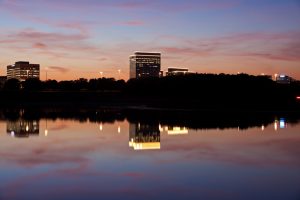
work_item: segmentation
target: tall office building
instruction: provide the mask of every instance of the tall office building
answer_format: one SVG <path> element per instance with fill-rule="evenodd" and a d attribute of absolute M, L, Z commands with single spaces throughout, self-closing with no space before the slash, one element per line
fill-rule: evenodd
<path fill-rule="evenodd" d="M 29 62 L 25 61 L 21 61 L 17 62 L 13 65 L 11 65 L 7 66 L 7 79 L 11 79 L 13 78 L 17 79 L 21 81 L 24 81 L 29 78 L 40 78 L 40 65 L 38 64 L 30 64 Z"/>
<path fill-rule="evenodd" d="M 138 52 L 137 52 L 135 52 L 135 54 L 131 56 L 130 57 L 130 78 L 134 78 L 153 77 L 159 77 L 161 69 L 161 53 Z"/>

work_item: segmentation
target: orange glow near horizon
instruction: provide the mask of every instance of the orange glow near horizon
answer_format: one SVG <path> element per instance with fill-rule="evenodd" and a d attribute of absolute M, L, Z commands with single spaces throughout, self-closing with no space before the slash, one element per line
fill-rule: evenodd
<path fill-rule="evenodd" d="M 222 73 L 229 74 L 233 74 L 244 73 L 252 75 L 261 75 L 262 71 L 266 75 L 285 74 L 295 79 L 300 80 L 300 69 L 298 66 L 298 60 L 290 60 L 292 61 L 283 60 L 269 59 L 257 57 L 237 56 L 224 56 L 216 54 L 201 56 L 196 54 L 194 55 L 189 55 L 182 52 L 167 52 L 162 52 L 162 69 L 165 73 L 169 67 L 174 67 L 187 68 L 191 71 L 198 73 L 209 73 L 218 74 Z M 45 55 L 35 54 L 35 57 L 32 56 L 28 56 L 24 59 L 24 55 L 17 53 L 16 58 L 12 59 L 2 58 L 0 65 L 0 75 L 6 75 L 6 66 L 14 63 L 19 60 L 25 60 L 35 64 L 40 64 L 40 79 L 43 80 L 49 79 L 61 81 L 62 80 L 75 80 L 81 78 L 92 79 L 101 77 L 129 80 L 129 56 L 134 50 L 119 49 L 122 51 L 121 56 L 110 51 L 110 60 L 96 61 L 90 60 L 88 55 L 81 59 L 62 58 L 50 59 Z M 13 53 L 8 50 L 9 53 Z"/>

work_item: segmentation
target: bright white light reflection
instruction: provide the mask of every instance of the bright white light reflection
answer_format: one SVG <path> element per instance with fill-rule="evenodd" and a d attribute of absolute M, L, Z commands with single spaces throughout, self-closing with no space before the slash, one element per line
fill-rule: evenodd
<path fill-rule="evenodd" d="M 11 131 L 11 137 L 15 137 L 15 132 L 13 131 Z"/>
<path fill-rule="evenodd" d="M 118 133 L 121 133 L 121 128 L 122 127 L 118 126 Z"/>
<path fill-rule="evenodd" d="M 168 126 L 165 126 L 165 131 L 168 131 Z"/>
<path fill-rule="evenodd" d="M 171 135 L 177 135 L 184 134 L 188 134 L 188 129 L 185 127 L 173 127 L 169 129 L 168 130 L 168 134 Z"/>
<path fill-rule="evenodd" d="M 163 126 L 162 128 L 161 124 L 159 124 L 159 128 L 160 132 L 163 132 Z"/>
<path fill-rule="evenodd" d="M 278 122 L 279 121 L 275 120 L 274 125 L 274 130 L 277 131 L 278 129 Z"/>
<path fill-rule="evenodd" d="M 279 123 L 279 127 L 282 129 L 284 129 L 286 126 L 285 119 L 283 118 L 281 118 Z"/>

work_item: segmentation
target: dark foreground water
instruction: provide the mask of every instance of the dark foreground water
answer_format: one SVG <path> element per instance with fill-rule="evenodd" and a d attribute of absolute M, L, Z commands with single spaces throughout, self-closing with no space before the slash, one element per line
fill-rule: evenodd
<path fill-rule="evenodd" d="M 268 199 L 277 200 L 300 199 L 300 124 L 295 119 L 291 120 L 286 116 L 282 117 L 278 115 L 271 120 L 259 121 L 253 126 L 253 119 L 248 127 L 245 121 L 240 128 L 238 123 L 233 123 L 220 129 L 217 124 L 209 120 L 200 125 L 184 126 L 184 121 L 167 124 L 151 118 L 141 120 L 137 117 L 129 122 L 127 118 L 114 117 L 110 120 L 93 120 L 89 118 L 79 119 L 65 116 L 57 117 L 26 117 L 21 109 L 17 115 L 11 115 L 7 110 L 0 122 L 0 198 L 4 200 L 24 199 L 107 199 L 247 199 Z"/>

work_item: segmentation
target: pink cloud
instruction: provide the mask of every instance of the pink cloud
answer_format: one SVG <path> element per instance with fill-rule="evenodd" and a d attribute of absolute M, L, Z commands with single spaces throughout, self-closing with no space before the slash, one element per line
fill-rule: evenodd
<path fill-rule="evenodd" d="M 27 12 L 30 12 L 30 7 L 27 5 L 34 5 L 40 8 L 42 7 L 46 7 L 49 9 L 63 11 L 89 11 L 97 9 L 98 10 L 109 8 L 112 8 L 126 10 L 135 10 L 139 9 L 152 10 L 158 10 L 166 12 L 178 12 L 196 10 L 220 10 L 232 8 L 237 6 L 240 2 L 239 0 L 221 1 L 214 2 L 207 0 L 196 0 L 177 2 L 173 4 L 167 2 L 156 0 L 149 1 L 149 0 L 134 1 L 130 0 L 126 0 L 121 2 L 105 1 L 96 1 L 92 0 L 80 1 L 72 2 L 63 0 L 59 1 L 58 0 L 46 1 L 39 1 L 31 0 L 25 2 L 19 0 L 9 1 L 5 0 L 3 5 L 6 9 L 10 9 L 12 11 L 18 11 L 27 10 Z"/>
<path fill-rule="evenodd" d="M 142 26 L 146 24 L 142 21 L 137 20 L 135 21 L 130 21 L 122 22 L 121 25 L 136 26 Z"/>
<path fill-rule="evenodd" d="M 212 50 L 206 49 L 189 48 L 187 47 L 188 48 L 171 47 L 162 47 L 161 49 L 162 51 L 167 53 L 170 54 L 186 54 L 186 55 L 188 54 L 196 56 L 204 55 L 205 56 L 209 55 Z"/>
<path fill-rule="evenodd" d="M 33 47 L 34 48 L 43 49 L 47 47 L 47 45 L 43 43 L 38 42 L 34 44 Z"/>
<path fill-rule="evenodd" d="M 233 139 L 233 141 L 229 140 L 225 140 L 225 142 L 220 143 L 217 145 L 212 144 L 206 141 L 198 142 L 194 142 L 191 140 L 187 140 L 183 143 L 179 144 L 175 143 L 164 145 L 164 151 L 169 152 L 177 152 L 181 154 L 184 159 L 179 162 L 202 159 L 200 160 L 214 160 L 214 161 L 231 163 L 239 165 L 250 165 L 258 167 L 266 167 L 275 165 L 276 166 L 282 165 L 289 166 L 300 166 L 300 162 L 298 158 L 299 150 L 298 145 L 300 140 L 296 137 L 292 138 L 264 139 L 262 138 L 258 139 L 254 139 L 247 141 Z M 174 163 L 178 162 L 178 160 L 166 157 L 162 160 L 158 160 L 159 163 Z M 236 149 L 244 149 L 241 151 L 236 151 Z M 266 162 L 266 156 L 268 156 L 268 162 Z M 245 156 L 244 152 L 247 152 L 247 156 Z M 256 152 L 260 152 L 259 154 Z M 271 156 L 274 154 L 275 156 Z"/>
<path fill-rule="evenodd" d="M 122 176 L 134 178 L 140 178 L 145 176 L 145 174 L 144 173 L 132 172 L 126 172 L 128 173 L 123 173 Z"/>
<path fill-rule="evenodd" d="M 58 42 L 65 41 L 75 41 L 88 39 L 88 36 L 83 34 L 69 34 L 55 33 L 38 31 L 31 29 L 26 29 L 20 31 L 15 34 L 11 34 L 7 36 L 10 38 L 12 38 L 13 37 L 20 40 L 33 40 L 50 41 L 54 41 Z"/>
<path fill-rule="evenodd" d="M 54 66 L 49 66 L 51 67 L 47 67 L 51 70 L 57 71 L 61 73 L 66 73 L 70 70 L 66 67 Z M 53 130 L 58 130 L 66 128 L 66 126 L 62 125 L 63 126 L 55 127 L 54 126 Z"/>
<path fill-rule="evenodd" d="M 244 33 L 226 36 L 212 38 L 186 39 L 173 37 L 169 37 L 170 40 L 176 43 L 176 46 L 161 46 L 160 49 L 167 54 L 175 54 L 199 56 L 238 56 L 257 57 L 272 60 L 277 60 L 296 61 L 300 60 L 300 40 L 298 36 L 300 32 L 268 33 Z"/>

